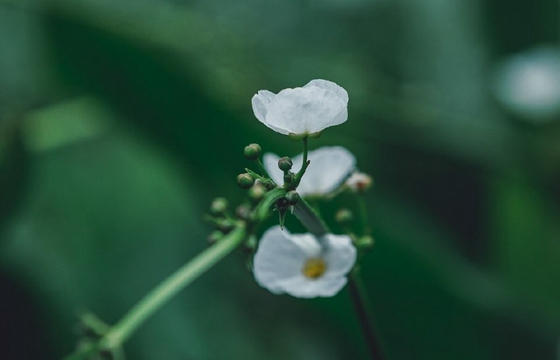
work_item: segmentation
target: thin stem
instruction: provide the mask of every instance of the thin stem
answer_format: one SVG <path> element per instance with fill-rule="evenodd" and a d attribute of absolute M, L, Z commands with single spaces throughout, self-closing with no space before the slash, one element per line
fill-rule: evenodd
<path fill-rule="evenodd" d="M 152 315 L 170 300 L 179 292 L 241 244 L 246 236 L 246 230 L 244 225 L 239 224 L 235 229 L 216 244 L 201 253 L 176 271 L 151 291 L 142 299 L 115 325 L 102 338 L 99 343 L 93 344 L 89 346 L 81 348 L 74 353 L 69 355 L 66 359 L 82 359 L 85 355 L 91 354 L 100 349 L 117 349 Z"/>
<path fill-rule="evenodd" d="M 301 198 L 295 206 L 294 204 L 294 214 L 306 228 L 308 231 L 317 236 L 322 236 L 329 232 L 329 230 L 327 226 L 314 209 L 302 198 Z"/>
<path fill-rule="evenodd" d="M 360 277 L 359 272 L 359 267 L 355 267 L 349 275 L 349 287 L 350 293 L 355 310 L 370 353 L 373 360 L 383 360 L 382 352 L 376 340 L 376 333 L 374 324 L 374 320 L 370 306 L 370 302 Z M 294 213 L 306 228 L 312 233 L 317 236 L 322 236 L 330 231 L 324 222 L 309 204 L 302 199 L 294 206 Z"/>
<path fill-rule="evenodd" d="M 297 187 L 308 166 L 308 136 L 303 137 L 303 161 L 301 169 L 300 169 L 296 175 L 295 186 Z"/>
<path fill-rule="evenodd" d="M 358 198 L 358 203 L 360 215 L 360 220 L 362 228 L 362 232 L 361 235 L 367 235 L 371 232 L 370 231 L 367 220 L 367 208 L 365 199 L 363 195 L 359 193 Z"/>
<path fill-rule="evenodd" d="M 109 331 L 105 337 L 107 345 L 117 345 L 121 344 L 129 338 L 137 328 L 179 292 L 232 251 L 243 241 L 246 235 L 244 226 L 239 226 L 213 246 L 208 248 L 178 270 L 161 283 L 149 293 L 134 307 Z"/>
<path fill-rule="evenodd" d="M 359 322 L 372 360 L 383 360 L 383 354 L 377 340 L 374 317 L 370 305 L 371 303 L 369 299 L 360 275 L 359 267 L 357 267 L 349 274 L 349 290 L 356 313 Z"/>
<path fill-rule="evenodd" d="M 264 177 L 269 178 L 270 178 L 270 176 L 264 166 L 259 157 L 255 161 L 256 164 L 259 170 Z"/>

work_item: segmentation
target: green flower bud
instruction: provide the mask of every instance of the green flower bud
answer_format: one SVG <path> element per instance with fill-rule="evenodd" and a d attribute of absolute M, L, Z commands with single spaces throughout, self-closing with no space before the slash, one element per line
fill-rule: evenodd
<path fill-rule="evenodd" d="M 254 183 L 254 180 L 248 173 L 244 173 L 237 176 L 237 185 L 243 189 L 248 189 L 252 187 Z"/>
<path fill-rule="evenodd" d="M 217 231 L 214 231 L 208 235 L 207 240 L 210 245 L 212 245 L 218 242 L 223 237 L 223 233 L 221 231 L 215 230 Z"/>
<path fill-rule="evenodd" d="M 300 197 L 298 193 L 296 191 L 292 190 L 288 192 L 287 193 L 285 196 L 286 201 L 287 200 L 289 205 L 296 205 L 300 199 Z"/>
<path fill-rule="evenodd" d="M 283 179 L 285 184 L 293 184 L 295 179 L 295 174 L 291 172 L 288 172 L 284 174 Z"/>
<path fill-rule="evenodd" d="M 227 234 L 232 231 L 235 227 L 235 225 L 231 220 L 227 219 L 218 219 L 215 225 L 216 225 L 217 229 L 224 234 Z"/>
<path fill-rule="evenodd" d="M 278 210 L 279 214 L 279 224 L 282 230 L 284 226 L 284 222 L 287 211 L 290 205 L 289 204 L 287 199 L 285 198 L 281 198 L 277 200 L 276 205 L 276 210 Z"/>
<path fill-rule="evenodd" d="M 347 209 L 339 209 L 335 215 L 335 219 L 338 224 L 342 226 L 346 226 L 350 225 L 353 221 L 353 215 L 351 211 Z"/>
<path fill-rule="evenodd" d="M 251 210 L 249 206 L 245 204 L 241 205 L 239 205 L 236 209 L 236 215 L 242 220 L 246 220 L 244 221 L 250 220 L 251 216 Z"/>
<path fill-rule="evenodd" d="M 278 166 L 280 169 L 281 170 L 285 172 L 289 171 L 291 169 L 293 165 L 293 163 L 291 159 L 287 157 L 283 157 L 278 160 Z"/>
<path fill-rule="evenodd" d="M 252 143 L 244 148 L 244 155 L 246 159 L 251 160 L 255 160 L 259 158 L 262 150 L 261 149 L 260 145 L 255 143 Z"/>
<path fill-rule="evenodd" d="M 374 244 L 374 240 L 372 236 L 367 235 L 357 239 L 355 242 L 356 247 L 366 250 L 370 250 L 373 246 Z"/>
<path fill-rule="evenodd" d="M 254 236 L 250 236 L 243 245 L 242 251 L 243 250 L 246 254 L 250 254 L 254 252 L 257 246 L 257 238 Z"/>
<path fill-rule="evenodd" d="M 218 197 L 213 200 L 210 207 L 210 212 L 214 215 L 218 216 L 219 215 L 223 215 L 227 210 L 228 206 L 228 202 L 225 198 L 221 197 Z"/>
<path fill-rule="evenodd" d="M 253 187 L 250 188 L 248 192 L 249 197 L 256 203 L 260 202 L 264 197 L 267 191 L 267 190 L 264 185 L 260 182 L 256 182 Z"/>

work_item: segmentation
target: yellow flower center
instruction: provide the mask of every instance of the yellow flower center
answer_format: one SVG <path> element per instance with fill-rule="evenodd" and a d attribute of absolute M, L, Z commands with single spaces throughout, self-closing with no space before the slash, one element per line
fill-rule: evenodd
<path fill-rule="evenodd" d="M 327 266 L 324 260 L 320 258 L 310 258 L 306 260 L 302 270 L 303 275 L 311 279 L 316 279 L 320 277 L 325 273 Z"/>

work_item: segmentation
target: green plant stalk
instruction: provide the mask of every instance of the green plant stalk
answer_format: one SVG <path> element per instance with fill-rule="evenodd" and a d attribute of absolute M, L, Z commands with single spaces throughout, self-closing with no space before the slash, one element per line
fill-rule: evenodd
<path fill-rule="evenodd" d="M 86 356 L 92 354 L 101 349 L 117 349 L 151 316 L 156 312 L 179 292 L 222 259 L 242 243 L 246 236 L 246 230 L 244 225 L 241 224 L 217 243 L 204 251 L 176 271 L 151 291 L 132 308 L 118 323 L 111 327 L 98 343 L 78 349 L 75 353 L 69 355 L 66 359 L 82 359 Z"/>
<path fill-rule="evenodd" d="M 349 290 L 356 314 L 360 323 L 363 334 L 372 359 L 373 360 L 383 360 L 383 354 L 378 343 L 374 323 L 373 313 L 370 306 L 371 303 L 368 297 L 362 282 L 358 267 L 355 267 L 349 275 Z M 310 232 L 317 236 L 322 236 L 330 231 L 314 209 L 309 206 L 302 198 L 294 207 L 294 214 Z"/>
<path fill-rule="evenodd" d="M 304 136 L 306 137 L 303 137 L 303 160 L 301 169 L 300 169 L 296 175 L 295 186 L 296 187 L 298 186 L 308 166 L 308 136 Z"/>
<path fill-rule="evenodd" d="M 355 267 L 349 275 L 349 290 L 356 313 L 359 322 L 366 341 L 366 344 L 371 356 L 372 360 L 379 360 L 383 359 L 383 352 L 377 340 L 375 323 L 369 300 L 360 275 L 359 267 Z"/>
<path fill-rule="evenodd" d="M 107 344 L 109 348 L 121 344 L 128 339 L 137 328 L 146 321 L 146 319 L 158 310 L 179 292 L 184 288 L 240 245 L 246 236 L 245 227 L 240 225 L 217 243 L 201 253 L 191 261 L 184 265 L 155 288 L 149 293 L 135 306 L 105 335 L 103 343 Z"/>
<path fill-rule="evenodd" d="M 231 252 L 245 240 L 249 233 L 244 223 L 239 223 L 236 228 L 217 243 L 204 251 L 176 271 L 151 291 L 142 299 L 116 324 L 107 330 L 100 341 L 83 346 L 65 358 L 65 360 L 75 360 L 84 359 L 100 350 L 105 349 L 120 351 L 122 344 L 152 315 L 170 300 L 179 292 Z M 262 221 L 269 215 L 269 211 L 279 198 L 285 196 L 286 189 L 279 188 L 271 190 L 255 210 L 254 217 L 255 224 Z"/>
<path fill-rule="evenodd" d="M 308 231 L 317 236 L 322 236 L 329 232 L 329 230 L 327 226 L 319 216 L 315 210 L 302 198 L 301 198 L 296 205 L 294 205 L 293 213 L 300 221 L 304 225 Z"/>

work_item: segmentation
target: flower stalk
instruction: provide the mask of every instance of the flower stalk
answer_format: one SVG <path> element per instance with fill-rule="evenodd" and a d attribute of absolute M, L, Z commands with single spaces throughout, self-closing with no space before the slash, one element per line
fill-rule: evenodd
<path fill-rule="evenodd" d="M 372 360 L 381 360 L 384 358 L 376 336 L 375 324 L 370 305 L 371 303 L 361 279 L 358 265 L 351 272 L 349 276 L 349 287 L 351 299 L 370 353 Z M 306 228 L 310 232 L 317 236 L 322 236 L 330 231 L 324 222 L 312 208 L 303 199 L 294 206 L 294 213 Z"/>
<path fill-rule="evenodd" d="M 176 271 L 151 291 L 142 299 L 116 324 L 109 329 L 98 342 L 82 347 L 65 358 L 65 360 L 73 360 L 84 359 L 98 351 L 119 349 L 126 340 L 149 318 L 178 293 L 231 252 L 243 242 L 247 235 L 244 223 L 239 223 L 237 227 L 230 233 L 222 238 L 219 242 L 204 251 Z"/>

